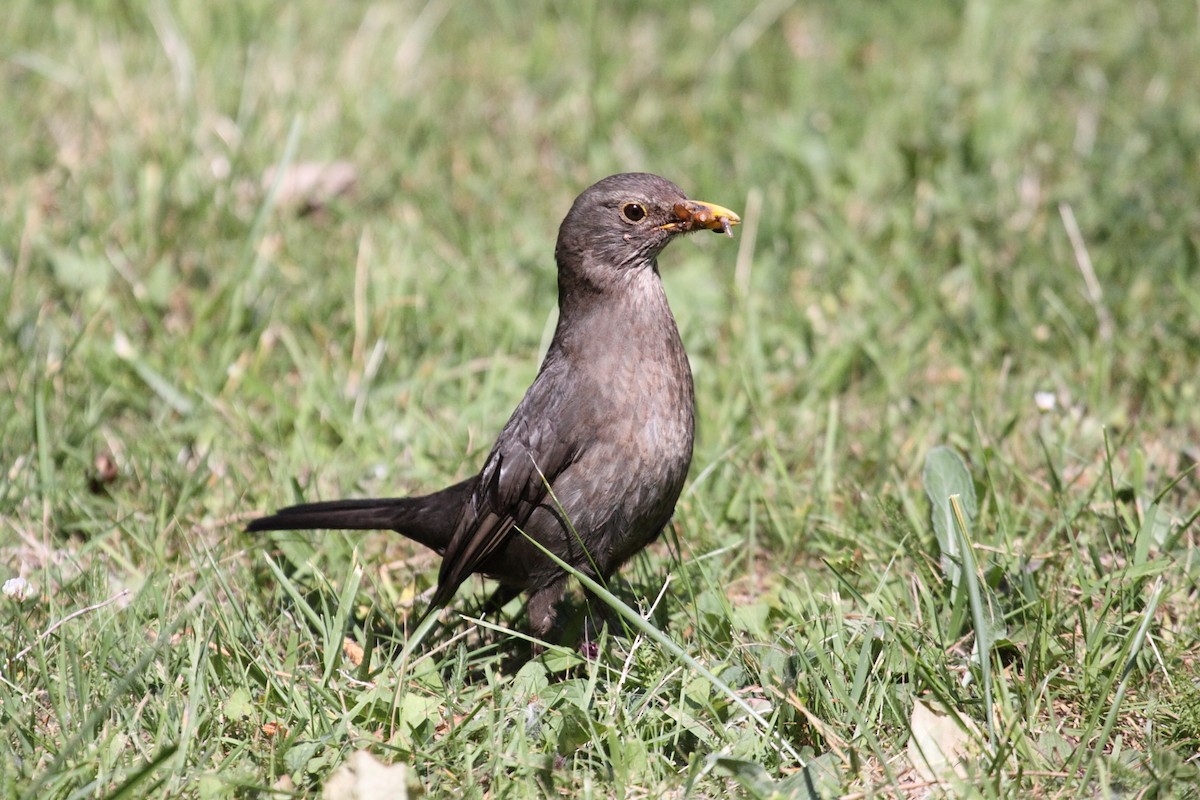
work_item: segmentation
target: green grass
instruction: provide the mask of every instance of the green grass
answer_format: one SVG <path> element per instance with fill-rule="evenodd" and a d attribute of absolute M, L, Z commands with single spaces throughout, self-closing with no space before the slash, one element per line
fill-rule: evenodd
<path fill-rule="evenodd" d="M 682 4 L 669 8 L 619 2 L 591 12 L 551 1 L 491 10 L 459 4 L 239 3 L 217 11 L 200 4 L 10 1 L 0 45 L 0 165 L 0 579 L 24 576 L 36 591 L 25 601 L 0 596 L 0 797 L 217 797 L 316 792 L 355 750 L 403 764 L 430 796 L 798 796 L 1195 797 L 1200 780 L 1199 555 L 1200 460 L 1200 110 L 1197 6 L 1185 3 Z M 746 212 L 735 241 L 696 236 L 665 253 L 662 271 L 695 371 L 701 429 L 691 479 L 667 537 L 624 568 L 614 590 L 691 659 L 650 637 L 608 639 L 592 664 L 555 649 L 523 666 L 511 659 L 522 623 L 515 603 L 494 630 L 448 614 L 415 661 L 397 662 L 411 608 L 436 577 L 436 558 L 394 535 L 242 534 L 249 517 L 295 499 L 406 493 L 438 487 L 473 471 L 534 373 L 555 313 L 554 233 L 573 196 L 598 177 L 643 168 L 671 177 L 690 194 Z M 358 168 L 356 191 L 304 216 L 262 188 L 272 166 L 341 159 Z M 962 454 L 978 509 L 935 534 L 923 476 L 926 454 L 943 444 Z M 967 756 L 959 774 L 932 783 L 910 764 L 911 742 L 929 734 L 921 708 L 947 713 Z M 944 562 L 938 541 L 970 545 L 960 573 Z M 455 610 L 475 617 L 486 586 L 472 581 Z M 361 668 L 342 654 L 347 636 L 369 650 Z"/>

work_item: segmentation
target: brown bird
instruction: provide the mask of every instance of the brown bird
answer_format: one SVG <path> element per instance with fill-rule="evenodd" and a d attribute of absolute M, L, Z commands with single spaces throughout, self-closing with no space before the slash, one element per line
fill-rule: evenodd
<path fill-rule="evenodd" d="M 332 501 L 293 506 L 251 522 L 249 531 L 317 529 L 393 530 L 443 555 L 437 588 L 425 616 L 447 604 L 470 574 L 481 573 L 501 582 L 489 605 L 499 607 L 522 591 L 527 592 L 530 632 L 542 639 L 551 629 L 568 574 L 528 540 L 527 536 L 587 575 L 605 581 L 628 559 L 656 539 L 670 520 L 690 466 L 694 437 L 694 390 L 689 364 L 658 273 L 657 256 L 676 236 L 703 228 L 728 234 L 739 216 L 717 205 L 688 199 L 676 185 L 654 174 L 632 173 L 607 177 L 581 193 L 559 228 L 556 250 L 560 319 L 537 377 L 507 422 L 478 474 L 433 494 L 415 497 Z"/>

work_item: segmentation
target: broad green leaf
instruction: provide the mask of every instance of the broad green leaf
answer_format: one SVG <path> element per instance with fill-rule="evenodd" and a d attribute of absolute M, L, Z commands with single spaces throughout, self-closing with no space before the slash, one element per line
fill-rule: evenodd
<path fill-rule="evenodd" d="M 927 454 L 923 474 L 924 488 L 931 505 L 932 521 L 940 552 L 942 569 L 953 587 L 957 589 L 960 582 L 963 564 L 962 552 L 949 500 L 953 496 L 958 496 L 969 529 L 976 517 L 977 507 L 974 486 L 965 462 L 952 448 L 940 446 L 933 449 Z"/>

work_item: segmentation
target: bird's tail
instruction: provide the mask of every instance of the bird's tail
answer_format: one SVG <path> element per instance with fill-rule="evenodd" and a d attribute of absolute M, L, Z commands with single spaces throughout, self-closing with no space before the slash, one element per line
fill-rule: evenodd
<path fill-rule="evenodd" d="M 304 530 L 319 529 L 342 530 L 385 530 L 392 529 L 396 521 L 404 517 L 405 506 L 411 503 L 411 498 L 380 498 L 376 499 L 346 500 L 302 504 L 280 509 L 274 514 L 256 519 L 247 526 L 247 531 Z"/>
<path fill-rule="evenodd" d="M 453 535 L 462 512 L 469 500 L 475 482 L 472 478 L 435 493 L 417 497 L 344 500 L 303 504 L 284 508 L 271 515 L 254 520 L 246 527 L 248 532 L 321 529 L 340 530 L 394 530 L 442 554 Z"/>

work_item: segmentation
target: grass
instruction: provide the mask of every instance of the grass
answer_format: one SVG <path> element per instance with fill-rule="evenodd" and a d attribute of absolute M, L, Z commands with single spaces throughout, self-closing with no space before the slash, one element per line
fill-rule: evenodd
<path fill-rule="evenodd" d="M 0 48 L 6 134 L 0 141 L 0 565 L 33 587 L 28 598 L 0 597 L 0 797 L 211 797 L 313 793 L 357 750 L 402 765 L 429 796 L 545 796 L 1191 797 L 1200 778 L 1197 516 L 1200 511 L 1200 213 L 1195 198 L 1200 132 L 1196 6 L 1182 3 L 728 4 L 653 9 L 629 2 L 589 10 L 550 1 L 497 10 L 450 4 L 191 4 L 12 0 Z M 515 604 L 494 628 L 448 614 L 415 660 L 397 661 L 411 608 L 436 577 L 436 557 L 392 535 L 243 535 L 248 517 L 294 499 L 410 493 L 469 475 L 534 373 L 554 315 L 553 235 L 573 196 L 599 176 L 637 168 L 665 174 L 697 196 L 746 212 L 736 242 L 696 236 L 665 253 L 662 272 L 696 372 L 701 432 L 690 482 L 665 540 L 626 566 L 614 588 L 657 634 L 605 640 L 595 663 L 556 648 L 522 666 L 508 657 L 522 622 Z M 337 160 L 355 165 L 358 185 L 306 215 L 263 181 L 271 167 Z M 926 488 L 970 487 L 977 503 L 936 533 Z M 925 457 L 943 444 L 959 454 L 963 471 L 930 484 Z M 921 770 L 920 745 L 962 756 L 956 773 Z M 455 609 L 474 618 L 485 585 L 473 582 Z M 344 640 L 366 649 L 357 665 Z"/>

